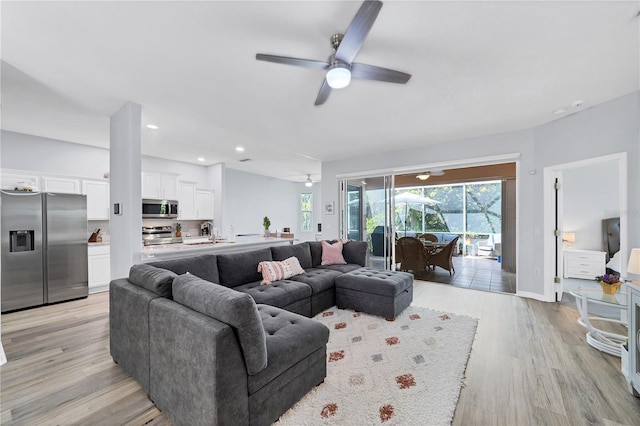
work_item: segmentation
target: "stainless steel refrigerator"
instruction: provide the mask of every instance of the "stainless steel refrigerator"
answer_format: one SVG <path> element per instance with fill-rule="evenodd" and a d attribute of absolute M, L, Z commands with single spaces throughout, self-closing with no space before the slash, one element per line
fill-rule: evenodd
<path fill-rule="evenodd" d="M 11 191 L 1 191 L 1 311 L 3 312 L 85 297 L 88 295 L 87 226 L 86 195 Z"/>

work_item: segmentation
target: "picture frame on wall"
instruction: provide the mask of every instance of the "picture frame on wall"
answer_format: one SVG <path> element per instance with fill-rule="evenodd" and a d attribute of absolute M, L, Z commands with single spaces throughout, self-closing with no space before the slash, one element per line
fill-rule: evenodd
<path fill-rule="evenodd" d="M 334 213 L 334 202 L 329 202 L 325 203 L 325 208 L 324 213 L 328 215 L 333 215 Z"/>

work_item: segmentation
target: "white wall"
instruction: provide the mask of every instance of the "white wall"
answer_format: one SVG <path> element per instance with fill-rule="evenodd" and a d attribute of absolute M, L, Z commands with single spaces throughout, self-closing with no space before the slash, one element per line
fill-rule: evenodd
<path fill-rule="evenodd" d="M 262 224 L 264 216 L 268 216 L 271 221 L 270 231 L 281 230 L 288 226 L 299 240 L 313 240 L 316 232 L 300 234 L 300 194 L 309 190 L 301 183 L 296 183 L 230 169 L 225 169 L 225 178 L 223 211 L 224 235 L 228 232 L 228 228 L 232 224 L 237 234 L 263 234 Z M 311 189 L 314 194 L 314 204 L 319 205 L 319 185 L 315 184 Z M 314 220 L 314 231 L 318 220 Z"/>
<path fill-rule="evenodd" d="M 574 232 L 577 240 L 570 247 L 574 249 L 595 250 L 600 251 L 602 247 L 602 219 L 616 217 L 620 214 L 619 209 L 620 201 L 617 189 L 619 182 L 617 169 L 618 161 L 611 160 L 600 163 L 596 166 L 588 166 L 565 170 L 562 175 L 563 209 L 563 232 Z"/>
<path fill-rule="evenodd" d="M 419 165 L 464 164 L 468 159 L 505 155 L 517 152 L 518 230 L 517 260 L 518 274 L 518 293 L 542 298 L 545 290 L 542 274 L 544 265 L 543 212 L 545 208 L 543 200 L 543 169 L 547 166 L 623 152 L 627 152 L 629 162 L 627 206 L 629 218 L 628 235 L 630 247 L 640 247 L 640 184 L 640 155 L 640 92 L 635 92 L 536 128 L 408 149 L 322 163 L 322 202 L 337 201 L 339 192 L 337 175 L 396 169 Z M 323 215 L 323 238 L 338 237 L 338 215 Z"/>

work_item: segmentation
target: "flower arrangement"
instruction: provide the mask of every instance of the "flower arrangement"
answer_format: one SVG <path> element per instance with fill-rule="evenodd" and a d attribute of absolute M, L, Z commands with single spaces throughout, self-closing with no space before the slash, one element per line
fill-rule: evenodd
<path fill-rule="evenodd" d="M 608 284 L 615 284 L 620 282 L 620 276 L 616 274 L 603 274 L 605 275 L 595 277 L 595 281 Z"/>

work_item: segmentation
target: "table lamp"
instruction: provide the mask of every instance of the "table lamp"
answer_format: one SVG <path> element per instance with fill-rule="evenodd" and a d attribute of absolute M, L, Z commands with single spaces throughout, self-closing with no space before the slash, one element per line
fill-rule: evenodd
<path fill-rule="evenodd" d="M 631 274 L 633 275 L 640 276 L 640 248 L 633 248 L 629 257 L 629 260 L 627 268 L 627 275 Z M 640 285 L 640 281 L 636 280 L 631 281 L 636 285 Z"/>
<path fill-rule="evenodd" d="M 563 241 L 567 247 L 571 247 L 574 242 L 575 244 L 575 233 L 571 232 L 565 232 L 561 235 L 563 235 Z"/>

